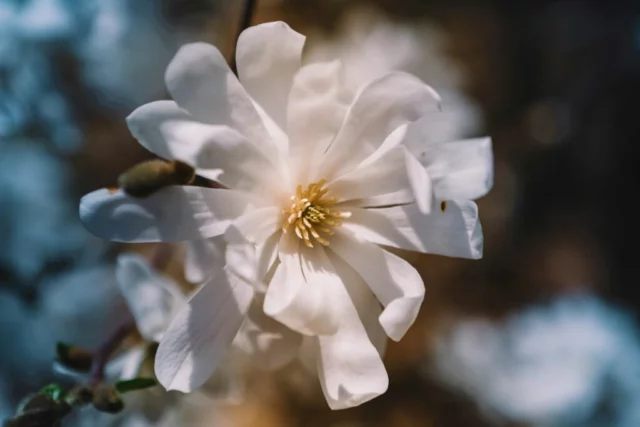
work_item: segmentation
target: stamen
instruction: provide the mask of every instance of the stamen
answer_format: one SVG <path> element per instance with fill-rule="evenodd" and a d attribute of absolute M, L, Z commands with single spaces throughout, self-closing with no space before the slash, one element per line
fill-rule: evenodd
<path fill-rule="evenodd" d="M 342 224 L 342 219 L 351 217 L 351 212 L 331 209 L 339 200 L 336 196 L 326 197 L 330 190 L 326 185 L 326 178 L 310 184 L 304 189 L 301 184 L 296 187 L 295 195 L 290 197 L 291 205 L 282 212 L 286 215 L 286 220 L 281 227 L 285 233 L 292 225 L 298 238 L 304 241 L 305 245 L 312 249 L 313 245 L 311 238 L 323 245 L 328 246 L 329 242 L 328 237 L 334 234 L 334 228 Z"/>

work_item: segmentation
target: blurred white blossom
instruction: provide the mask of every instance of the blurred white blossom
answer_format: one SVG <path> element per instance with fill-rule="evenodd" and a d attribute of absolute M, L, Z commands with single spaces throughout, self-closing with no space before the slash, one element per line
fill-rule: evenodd
<path fill-rule="evenodd" d="M 211 45 L 199 43 L 183 46 L 166 70 L 166 84 L 175 101 L 160 101 L 144 105 L 128 116 L 129 129 L 142 145 L 163 158 L 180 160 L 195 166 L 197 174 L 220 182 L 226 189 L 172 186 L 140 201 L 121 192 L 98 191 L 84 197 L 79 211 L 88 228 L 99 236 L 126 242 L 202 240 L 224 235 L 226 241 L 225 264 L 176 317 L 162 339 L 156 359 L 156 374 L 166 388 L 188 391 L 198 388 L 217 367 L 248 315 L 257 325 L 256 331 L 270 329 L 276 334 L 266 347 L 279 345 L 278 358 L 292 360 L 305 338 L 315 350 L 318 374 L 327 401 L 333 410 L 359 405 L 387 391 L 388 377 L 373 338 L 385 334 L 399 341 L 416 318 L 425 291 L 421 278 L 412 265 L 378 245 L 442 255 L 476 259 L 482 256 L 482 235 L 475 203 L 469 200 L 482 196 L 491 187 L 492 161 L 489 138 L 439 144 L 423 140 L 421 131 L 407 129 L 408 124 L 440 110 L 439 94 L 416 77 L 402 72 L 389 72 L 363 86 L 353 98 L 342 82 L 340 61 L 322 62 L 301 66 L 305 38 L 281 22 L 260 25 L 244 31 L 237 44 L 238 82 L 219 51 Z"/>
<path fill-rule="evenodd" d="M 67 99 L 60 89 L 60 82 L 57 78 L 58 73 L 53 62 L 53 56 L 56 50 L 67 43 L 75 34 L 77 23 L 61 0 L 29 0 L 27 1 L 5 1 L 0 4 L 0 142 L 4 138 L 24 135 L 37 129 L 42 137 L 50 141 L 55 147 L 64 152 L 74 151 L 81 141 L 81 133 L 73 119 Z"/>
<path fill-rule="evenodd" d="M 640 398 L 640 338 L 635 324 L 629 316 L 592 296 L 586 295 L 569 295 L 547 305 L 530 308 L 509 318 L 503 323 L 495 323 L 480 319 L 463 321 L 442 334 L 438 342 L 431 372 L 444 381 L 466 393 L 490 414 L 513 421 L 529 423 L 535 426 L 589 426 L 632 427 L 640 424 L 640 411 L 636 408 Z"/>
<path fill-rule="evenodd" d="M 142 337 L 141 341 L 126 350 L 108 363 L 106 370 L 107 381 L 114 382 L 139 377 L 153 377 L 153 358 L 156 346 L 177 311 L 186 304 L 187 298 L 172 279 L 157 271 L 153 267 L 144 257 L 133 253 L 124 253 L 119 255 L 116 264 L 116 282 L 136 322 L 136 326 Z M 117 415 L 103 414 L 91 409 L 86 410 L 76 418 L 74 425 L 116 426 L 161 426 L 172 427 L 185 424 L 193 416 L 190 412 L 206 408 L 215 416 L 215 406 L 220 403 L 240 402 L 242 392 L 239 377 L 239 373 L 232 369 L 232 364 L 228 363 L 196 393 L 188 395 L 171 392 L 167 392 L 159 387 L 129 393 L 124 396 L 125 410 Z"/>
<path fill-rule="evenodd" d="M 442 98 L 441 113 L 423 118 L 415 124 L 429 127 L 429 132 L 422 136 L 430 142 L 440 143 L 473 136 L 481 129 L 481 113 L 479 107 L 461 90 L 466 82 L 466 76 L 458 64 L 446 56 L 447 34 L 434 24 L 422 21 L 416 24 L 393 21 L 371 8 L 361 6 L 352 8 L 341 20 L 335 32 L 329 37 L 318 34 L 309 38 L 313 41 L 305 54 L 307 62 L 322 61 L 339 58 L 344 66 L 343 73 L 344 83 L 354 94 L 365 84 L 393 70 L 401 70 L 413 74 L 433 87 Z"/>
<path fill-rule="evenodd" d="M 0 213 L 0 233 L 3 243 L 0 253 L 0 265 L 20 280 L 27 282 L 33 280 L 48 263 L 63 260 L 76 256 L 85 239 L 86 234 L 76 217 L 68 193 L 68 177 L 65 165 L 49 151 L 32 141 L 26 140 L 11 140 L 0 144 L 0 204 L 4 207 Z"/>
<path fill-rule="evenodd" d="M 4 344 L 3 349 L 0 353 L 0 375 L 13 385 L 13 391 L 25 394 L 42 385 L 43 378 L 50 378 L 52 361 L 55 356 L 56 342 L 68 342 L 89 348 L 97 346 L 101 338 L 95 331 L 105 330 L 116 311 L 114 305 L 116 289 L 114 285 L 113 269 L 108 266 L 88 265 L 47 277 L 39 285 L 36 300 L 28 303 L 16 293 L 0 289 L 0 338 Z M 13 395 L 13 399 L 23 397 Z"/>
<path fill-rule="evenodd" d="M 87 24 L 79 34 L 75 45 L 82 79 L 98 96 L 98 102 L 106 107 L 126 112 L 143 103 L 163 97 L 165 91 L 163 77 L 167 65 L 180 45 L 199 36 L 198 28 L 170 23 L 162 13 L 162 3 L 154 0 L 87 0 L 87 4 L 82 6 Z"/>

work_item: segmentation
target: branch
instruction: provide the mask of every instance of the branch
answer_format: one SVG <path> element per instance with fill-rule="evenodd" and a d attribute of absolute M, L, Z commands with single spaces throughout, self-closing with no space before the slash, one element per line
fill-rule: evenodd
<path fill-rule="evenodd" d="M 135 319 L 128 313 L 129 318 L 119 325 L 116 329 L 99 347 L 95 352 L 94 355 L 91 368 L 91 378 L 90 382 L 98 383 L 104 380 L 104 373 L 105 367 L 110 358 L 111 354 L 117 349 L 122 342 L 135 328 Z"/>

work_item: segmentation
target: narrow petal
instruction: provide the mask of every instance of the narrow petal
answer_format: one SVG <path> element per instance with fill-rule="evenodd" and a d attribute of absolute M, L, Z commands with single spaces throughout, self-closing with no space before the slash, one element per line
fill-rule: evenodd
<path fill-rule="evenodd" d="M 384 393 L 388 387 L 388 377 L 380 355 L 370 340 L 349 294 L 342 283 L 336 282 L 329 282 L 325 284 L 327 291 L 336 294 L 334 308 L 340 319 L 339 327 L 336 334 L 317 336 L 318 354 L 317 361 L 318 367 L 318 374 L 325 397 L 331 409 L 343 409 L 360 405 Z"/>
<path fill-rule="evenodd" d="M 243 135 L 229 126 L 208 124 L 197 121 L 173 101 L 156 101 L 140 107 L 128 116 L 127 123 L 132 134 L 146 149 L 163 158 L 171 160 L 180 160 L 194 167 L 199 175 L 219 182 L 228 188 L 251 190 L 263 184 L 266 178 L 281 179 L 269 159 Z"/>
<path fill-rule="evenodd" d="M 193 284 L 200 284 L 208 280 L 214 272 L 224 266 L 224 252 L 225 242 L 223 236 L 219 236 L 209 239 L 193 240 L 186 242 L 186 249 L 184 261 L 185 273 L 185 279 Z"/>
<path fill-rule="evenodd" d="M 343 233 L 333 235 L 331 246 L 332 250 L 348 263 L 366 282 L 380 301 L 385 307 L 379 319 L 382 326 L 390 338 L 396 341 L 400 340 L 414 321 L 424 298 L 424 285 L 422 279 L 416 270 L 409 263 L 371 243 L 358 240 Z"/>
<path fill-rule="evenodd" d="M 155 360 L 155 371 L 159 381 L 166 389 L 189 392 L 200 387 L 211 375 L 223 359 L 231 343 L 235 337 L 243 321 L 249 305 L 253 297 L 253 289 L 241 280 L 221 270 L 210 282 L 202 286 L 185 307 L 175 318 L 160 343 Z"/>
<path fill-rule="evenodd" d="M 421 213 L 416 205 L 411 205 L 374 209 L 351 208 L 352 216 L 345 221 L 342 227 L 363 238 L 375 243 L 409 250 L 460 258 L 478 259 L 482 257 L 483 247 L 483 237 L 476 204 L 470 201 L 450 201 L 435 201 L 434 209 L 427 215 Z"/>
<path fill-rule="evenodd" d="M 242 134 L 268 156 L 277 154 L 277 147 L 263 123 L 250 97 L 229 68 L 223 56 L 215 46 L 199 42 L 184 45 L 177 53 L 169 65 L 165 75 L 165 81 L 170 94 L 176 102 L 198 120 L 205 123 L 229 126 Z"/>
<path fill-rule="evenodd" d="M 262 24 L 251 27 L 242 32 L 237 42 L 236 59 L 239 79 L 250 96 L 258 103 L 280 128 L 286 129 L 287 98 L 292 86 L 294 77 L 301 65 L 302 52 L 305 41 L 305 37 L 290 28 L 286 23 L 280 21 Z"/>
<path fill-rule="evenodd" d="M 278 247 L 281 236 L 281 233 L 275 233 L 261 244 L 256 246 L 257 268 L 256 278 L 263 283 L 267 283 L 267 276 L 276 262 L 279 262 L 278 257 Z"/>
<path fill-rule="evenodd" d="M 287 130 L 289 137 L 289 151 L 292 165 L 297 165 L 299 170 L 298 178 L 300 182 L 305 181 L 308 177 L 300 174 L 309 173 L 309 164 L 315 159 L 320 159 L 340 129 L 349 106 L 351 94 L 342 83 L 342 64 L 338 61 L 323 63 L 315 63 L 303 66 L 295 77 L 288 102 L 287 123 Z"/>
<path fill-rule="evenodd" d="M 415 157 L 405 149 L 403 149 L 407 172 L 410 186 L 415 197 L 417 206 L 421 213 L 426 214 L 430 213 L 432 207 L 433 195 L 433 191 L 431 179 L 427 172 Z"/>
<path fill-rule="evenodd" d="M 250 307 L 245 320 L 233 344 L 249 356 L 251 361 L 263 369 L 272 370 L 281 368 L 297 357 L 302 340 L 302 335 L 289 329 L 281 323 L 266 315 L 263 310 L 263 299 L 256 297 Z"/>
<path fill-rule="evenodd" d="M 455 199 L 462 200 L 475 200 L 485 195 L 492 188 L 494 167 L 491 137 L 479 138 L 451 141 L 444 141 L 431 137 L 434 132 L 433 125 L 439 115 L 429 115 L 411 125 L 402 142 L 417 159 L 424 165 L 433 181 L 436 198 L 447 200 Z"/>
<path fill-rule="evenodd" d="M 350 107 L 344 122 L 338 134 L 328 150 L 318 175 L 329 178 L 345 173 L 375 152 L 395 129 L 409 122 L 415 121 L 424 115 L 439 108 L 440 98 L 434 90 L 412 75 L 400 72 L 395 72 L 375 80 L 363 88 Z"/>
<path fill-rule="evenodd" d="M 265 277 L 270 270 L 273 264 L 277 262 L 278 244 L 280 239 L 281 231 L 274 232 L 272 231 L 270 236 L 265 233 L 263 237 L 255 241 L 250 241 L 236 225 L 232 224 L 225 234 L 225 239 L 226 245 L 225 250 L 226 268 L 261 292 L 266 292 L 267 282 Z"/>
<path fill-rule="evenodd" d="M 383 307 L 371 289 L 364 280 L 347 262 L 331 251 L 327 251 L 330 258 L 347 291 L 371 342 L 378 351 L 382 358 L 385 354 L 388 338 L 384 329 L 380 323 L 379 318 L 383 311 Z"/>
<path fill-rule="evenodd" d="M 279 248 L 279 256 L 280 262 L 270 283 L 267 290 L 264 305 L 264 312 L 295 331 L 305 335 L 333 334 L 337 329 L 339 320 L 333 308 L 335 295 L 330 292 L 327 283 L 340 283 L 340 279 L 335 272 L 326 255 L 321 247 L 310 249 L 303 245 L 301 240 L 291 233 L 282 236 Z"/>
<path fill-rule="evenodd" d="M 105 368 L 105 377 L 110 382 L 116 382 L 125 379 L 131 379 L 138 376 L 140 370 L 147 354 L 147 347 L 144 343 L 133 347 L 120 354 L 111 360 L 109 362 Z"/>
<path fill-rule="evenodd" d="M 145 199 L 133 198 L 121 191 L 111 192 L 105 189 L 95 191 L 86 195 L 81 199 L 79 211 L 80 217 L 86 228 L 96 236 L 114 241 L 139 243 L 144 242 L 176 241 L 195 240 L 212 237 L 223 234 L 231 222 L 253 206 L 254 199 L 245 193 L 230 190 L 175 186 L 163 189 Z"/>
<path fill-rule="evenodd" d="M 482 197 L 490 191 L 493 185 L 493 152 L 490 138 L 477 138 L 452 142 L 431 146 L 421 153 L 420 160 L 433 180 L 434 184 L 434 190 L 436 197 L 446 200 L 454 199 L 467 200 L 474 200 Z"/>
<path fill-rule="evenodd" d="M 233 226 L 241 235 L 246 240 L 254 244 L 261 244 L 277 231 L 280 229 L 282 221 L 282 209 L 274 206 L 270 206 L 253 210 L 244 214 L 233 222 Z"/>
<path fill-rule="evenodd" d="M 146 341 L 159 342 L 170 323 L 174 314 L 186 303 L 186 299 L 182 294 L 176 283 L 164 276 L 156 272 L 142 256 L 131 253 L 124 253 L 118 256 L 115 275 L 118 286 L 136 322 L 137 329 Z"/>
<path fill-rule="evenodd" d="M 423 167 L 403 146 L 397 146 L 386 151 L 373 162 L 364 162 L 355 169 L 337 179 L 328 185 L 333 194 L 348 204 L 355 202 L 357 206 L 372 207 L 412 203 L 417 200 L 421 211 L 429 211 L 431 207 L 432 192 L 430 179 Z"/>

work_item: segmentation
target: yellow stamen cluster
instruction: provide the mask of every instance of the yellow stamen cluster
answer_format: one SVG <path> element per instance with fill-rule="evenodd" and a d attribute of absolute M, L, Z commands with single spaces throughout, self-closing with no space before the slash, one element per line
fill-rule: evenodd
<path fill-rule="evenodd" d="M 331 229 L 342 224 L 341 219 L 347 218 L 351 216 L 350 212 L 331 209 L 339 200 L 335 197 L 326 197 L 329 190 L 326 186 L 326 178 L 315 183 L 309 184 L 304 191 L 302 185 L 298 185 L 295 195 L 290 198 L 292 204 L 283 210 L 287 218 L 282 227 L 285 234 L 292 225 L 296 235 L 303 240 L 306 246 L 313 247 L 312 239 L 325 246 L 329 245 L 328 237 L 335 232 Z"/>

